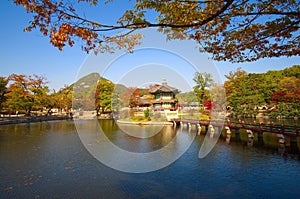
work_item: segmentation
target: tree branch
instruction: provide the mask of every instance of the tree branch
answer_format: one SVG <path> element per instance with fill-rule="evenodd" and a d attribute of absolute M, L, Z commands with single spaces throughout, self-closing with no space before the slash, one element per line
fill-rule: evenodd
<path fill-rule="evenodd" d="M 245 16 L 258 15 L 279 15 L 294 16 L 300 16 L 300 12 L 282 12 L 276 11 L 278 12 L 272 11 L 274 12 L 259 12 L 243 13 L 238 13 L 234 15 L 239 16 L 243 16 L 247 15 Z"/>
<path fill-rule="evenodd" d="M 97 31 L 108 31 L 118 29 L 139 28 L 152 27 L 160 27 L 179 28 L 189 28 L 193 27 L 202 26 L 208 23 L 213 20 L 217 17 L 222 13 L 226 11 L 233 2 L 235 0 L 228 0 L 224 6 L 214 14 L 213 14 L 204 20 L 200 21 L 196 23 L 182 24 L 178 24 L 160 23 L 148 23 L 150 22 L 135 23 L 122 26 L 103 26 L 101 27 L 106 27 L 109 29 L 92 29 L 90 30 Z M 80 19 L 84 20 L 83 18 Z"/>

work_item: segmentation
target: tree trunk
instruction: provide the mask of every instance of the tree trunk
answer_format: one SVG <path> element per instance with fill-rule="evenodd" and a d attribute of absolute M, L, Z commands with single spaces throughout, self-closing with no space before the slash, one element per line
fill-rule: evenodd
<path fill-rule="evenodd" d="M 31 116 L 31 108 L 29 108 L 26 112 L 27 117 L 28 116 Z"/>
<path fill-rule="evenodd" d="M 53 108 L 49 108 L 46 114 L 46 116 L 47 116 L 52 114 L 51 109 Z"/>
<path fill-rule="evenodd" d="M 96 116 L 97 116 L 101 115 L 99 113 L 100 110 L 98 106 L 95 110 L 96 110 Z"/>

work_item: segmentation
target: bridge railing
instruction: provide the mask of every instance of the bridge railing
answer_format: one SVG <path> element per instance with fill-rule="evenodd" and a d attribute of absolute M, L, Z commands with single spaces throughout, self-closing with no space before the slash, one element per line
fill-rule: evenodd
<path fill-rule="evenodd" d="M 219 120 L 201 120 L 189 119 L 185 119 L 183 120 L 179 120 L 184 123 L 196 124 L 205 125 L 207 126 L 211 124 L 211 125 L 216 126 L 227 126 L 230 128 L 236 129 L 238 128 L 251 130 L 255 132 L 267 132 L 281 134 L 287 134 L 293 136 L 300 136 L 300 127 L 298 126 L 285 125 L 281 124 L 273 124 L 275 123 L 270 124 L 258 123 L 254 122 L 250 123 L 250 122 L 245 123 L 244 121 L 236 122 L 232 122 L 228 120 L 224 122 Z"/>

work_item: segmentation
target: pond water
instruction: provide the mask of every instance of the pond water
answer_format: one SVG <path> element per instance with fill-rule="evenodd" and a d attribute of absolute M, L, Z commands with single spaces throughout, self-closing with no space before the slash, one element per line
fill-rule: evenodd
<path fill-rule="evenodd" d="M 151 172 L 138 174 L 121 172 L 108 167 L 101 163 L 88 152 L 80 140 L 73 121 L 53 121 L 27 124 L 6 125 L 0 126 L 0 198 L 300 198 L 299 186 L 300 180 L 300 166 L 299 155 L 283 153 L 278 148 L 260 147 L 249 147 L 245 142 L 232 142 L 228 144 L 221 137 L 211 152 L 203 159 L 198 159 L 198 152 L 203 142 L 204 136 L 196 136 L 191 145 L 181 157 L 171 164 L 159 170 Z M 188 132 L 184 129 L 169 127 L 164 127 L 157 135 L 140 139 L 127 134 L 121 131 L 113 120 L 103 120 L 99 121 L 109 140 L 125 150 L 142 153 L 157 150 L 167 145 L 178 133 L 186 137 L 192 137 L 194 132 Z M 87 132 L 93 130 L 93 121 L 86 120 L 80 122 Z"/>

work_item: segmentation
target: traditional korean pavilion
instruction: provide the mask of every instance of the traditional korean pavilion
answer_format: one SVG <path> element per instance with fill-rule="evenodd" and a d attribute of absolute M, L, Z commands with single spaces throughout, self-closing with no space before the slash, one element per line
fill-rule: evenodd
<path fill-rule="evenodd" d="M 179 93 L 179 90 L 173 87 L 169 86 L 165 80 L 164 79 L 161 85 L 158 84 L 152 87 L 149 91 L 149 93 L 153 94 L 155 96 L 152 102 L 154 110 L 174 110 L 177 108 L 176 103 L 177 105 L 177 100 L 175 99 L 175 95 Z"/>

